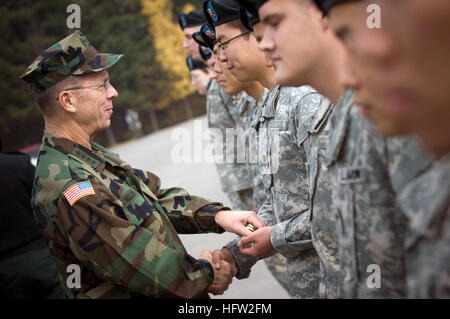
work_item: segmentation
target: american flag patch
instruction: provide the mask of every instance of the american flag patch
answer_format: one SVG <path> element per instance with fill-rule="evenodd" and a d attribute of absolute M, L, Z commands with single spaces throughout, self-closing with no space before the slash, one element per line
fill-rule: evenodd
<path fill-rule="evenodd" d="M 64 192 L 64 195 L 71 206 L 77 201 L 81 198 L 90 195 L 95 195 L 95 192 L 90 182 L 91 181 L 85 181 L 73 185 Z"/>

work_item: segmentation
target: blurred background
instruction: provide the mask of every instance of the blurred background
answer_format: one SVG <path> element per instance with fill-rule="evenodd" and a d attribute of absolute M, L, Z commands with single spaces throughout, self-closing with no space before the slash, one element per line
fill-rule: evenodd
<path fill-rule="evenodd" d="M 33 95 L 26 83 L 19 78 L 27 66 L 44 50 L 75 30 L 66 27 L 72 13 L 66 9 L 72 4 L 77 4 L 80 9 L 80 29 L 99 52 L 124 54 L 124 58 L 110 70 L 111 82 L 120 94 L 114 101 L 114 111 L 111 128 L 96 137 L 96 141 L 108 147 L 112 145 L 145 135 L 187 120 L 205 113 L 205 98 L 198 95 L 190 84 L 189 73 L 185 60 L 187 53 L 182 47 L 183 35 L 177 20 L 179 13 L 201 8 L 202 0 L 60 0 L 56 1 L 40 0 L 1 0 L 0 5 L 0 31 L 2 35 L 0 49 L 0 134 L 5 152 L 15 151 L 27 147 L 26 152 L 32 150 L 34 144 L 40 143 L 44 124 L 40 114 L 33 101 Z"/>

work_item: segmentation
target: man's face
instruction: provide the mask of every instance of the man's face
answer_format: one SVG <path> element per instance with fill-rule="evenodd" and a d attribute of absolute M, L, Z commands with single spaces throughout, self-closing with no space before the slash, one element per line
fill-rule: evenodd
<path fill-rule="evenodd" d="M 361 108 L 363 115 L 369 118 L 379 133 L 386 137 L 407 134 L 412 131 L 410 108 L 406 107 L 394 109 L 387 106 L 386 97 L 395 93 L 390 85 L 391 72 L 395 70 L 400 72 L 404 66 L 398 62 L 396 68 L 392 67 L 393 63 L 399 58 L 393 42 L 387 37 L 385 29 L 369 29 L 366 22 L 368 16 L 365 5 L 360 2 L 349 2 L 333 6 L 329 13 L 330 22 L 336 34 L 342 41 L 347 49 L 348 56 L 343 72 L 340 77 L 341 84 L 346 87 L 352 87 L 355 91 L 355 104 Z"/>
<path fill-rule="evenodd" d="M 206 83 L 208 79 L 208 74 L 205 72 L 199 69 L 195 69 L 195 70 L 190 71 L 191 77 L 191 84 L 196 88 L 197 92 L 201 95 L 206 95 Z"/>
<path fill-rule="evenodd" d="M 70 91 L 76 96 L 77 106 L 76 104 L 75 120 L 90 136 L 94 136 L 100 132 L 110 127 L 111 123 L 110 119 L 113 112 L 113 107 L 112 100 L 118 96 L 117 92 L 109 82 L 109 76 L 106 70 L 99 72 L 95 72 L 82 76 L 77 86 L 83 87 L 99 85 L 98 87 L 94 87 Z M 107 89 L 100 85 L 106 81 L 107 81 Z"/>
<path fill-rule="evenodd" d="M 206 62 L 206 63 L 208 67 L 208 77 L 212 79 L 217 79 L 217 74 L 214 70 L 215 65 L 217 60 L 217 55 L 214 53 L 213 52 L 211 56 Z"/>
<path fill-rule="evenodd" d="M 241 36 L 224 45 L 222 53 L 219 49 L 219 58 L 221 62 L 225 63 L 229 71 L 241 82 L 247 82 L 260 80 L 260 72 L 261 68 L 264 68 L 264 54 L 258 49 L 258 45 L 253 35 L 251 34 L 248 36 Z M 240 29 L 232 26 L 228 23 L 226 23 L 216 27 L 218 45 L 242 33 Z"/>
<path fill-rule="evenodd" d="M 260 44 L 263 38 L 263 37 L 265 30 L 265 26 L 263 23 L 259 22 L 253 26 L 254 33 L 253 31 L 255 38 L 258 43 L 260 50 L 264 52 L 264 62 L 266 67 L 271 68 L 269 67 L 274 67 L 274 63 L 271 55 L 271 51 L 269 50 L 264 50 L 264 48 L 261 48 Z"/>
<path fill-rule="evenodd" d="M 260 20 L 264 23 L 266 27 L 263 38 L 260 43 L 260 48 L 269 53 L 274 64 L 276 71 L 275 75 L 277 84 L 289 86 L 299 86 L 309 83 L 309 76 L 315 68 L 316 61 L 321 50 L 319 44 L 322 37 L 321 22 L 321 15 L 317 8 L 312 5 L 301 5 L 295 0 L 271 0 L 262 5 L 259 11 Z"/>
<path fill-rule="evenodd" d="M 222 61 L 217 60 L 213 71 L 217 74 L 217 83 L 222 86 L 225 92 L 229 95 L 233 95 L 237 94 L 242 91 L 244 87 L 243 83 L 237 80 L 231 73 L 228 69 L 226 63 L 220 62 Z"/>
<path fill-rule="evenodd" d="M 190 55 L 196 60 L 202 60 L 199 50 L 199 44 L 193 39 L 192 35 L 196 32 L 200 31 L 201 26 L 196 26 L 194 27 L 186 27 L 183 31 L 184 35 L 183 48 L 187 50 L 189 55 Z"/>
<path fill-rule="evenodd" d="M 383 14 L 384 20 L 388 23 L 390 34 L 398 44 L 401 56 L 407 65 L 410 72 L 406 78 L 397 79 L 398 74 L 392 74 L 392 79 L 398 82 L 403 81 L 404 90 L 409 99 L 414 115 L 414 123 L 426 147 L 439 156 L 448 153 L 450 149 L 450 109 L 449 105 L 450 93 L 448 86 L 450 82 L 450 44 L 448 40 L 450 32 L 450 1 L 446 0 L 423 1 L 417 0 L 398 0 L 394 1 L 380 0 L 384 8 Z"/>

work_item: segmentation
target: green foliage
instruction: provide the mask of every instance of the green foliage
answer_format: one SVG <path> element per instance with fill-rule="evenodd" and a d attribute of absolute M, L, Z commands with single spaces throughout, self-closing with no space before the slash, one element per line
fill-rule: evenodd
<path fill-rule="evenodd" d="M 65 11 L 70 3 L 77 3 L 81 9 L 81 30 L 99 52 L 120 53 L 125 55 L 119 63 L 109 70 L 111 82 L 120 94 L 114 101 L 116 114 L 124 114 L 126 109 L 147 110 L 155 106 L 170 93 L 171 85 L 170 80 L 159 62 L 155 59 L 156 53 L 153 42 L 147 31 L 148 26 L 146 18 L 142 16 L 140 0 L 80 0 L 76 2 L 70 0 L 47 1 L 43 0 L 1 0 L 0 5 L 0 28 L 1 36 L 0 64 L 2 81 L 0 81 L 0 136 L 3 136 L 4 145 L 16 148 L 25 145 L 38 142 L 43 128 L 43 121 L 39 112 L 33 101 L 33 95 L 25 82 L 18 78 L 38 54 L 73 31 L 66 26 L 66 20 L 70 14 Z"/>

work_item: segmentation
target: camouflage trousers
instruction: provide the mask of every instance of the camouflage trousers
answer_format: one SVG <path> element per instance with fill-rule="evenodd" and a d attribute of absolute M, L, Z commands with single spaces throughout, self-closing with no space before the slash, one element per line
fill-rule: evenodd
<path fill-rule="evenodd" d="M 270 257 L 264 259 L 264 261 L 268 269 L 281 286 L 288 292 L 289 292 L 289 286 L 287 270 L 286 263 L 286 259 L 282 254 L 278 253 Z"/>

